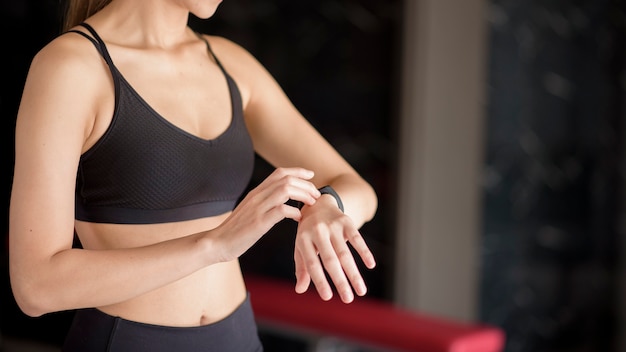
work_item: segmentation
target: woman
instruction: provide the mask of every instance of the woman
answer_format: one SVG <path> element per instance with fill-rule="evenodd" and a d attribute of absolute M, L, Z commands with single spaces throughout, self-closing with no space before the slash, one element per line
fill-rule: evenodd
<path fill-rule="evenodd" d="M 374 268 L 375 260 L 357 229 L 374 215 L 377 202 L 375 192 L 301 116 L 265 69 L 243 48 L 223 38 L 196 34 L 187 25 L 189 12 L 201 18 L 211 18 L 221 1 L 217 0 L 70 0 L 66 32 L 49 43 L 34 57 L 25 85 L 16 125 L 16 158 L 10 212 L 10 269 L 12 288 L 17 302 L 26 315 L 35 316 L 61 310 L 78 309 L 63 350 L 75 351 L 262 351 L 237 258 L 278 222 L 287 217 L 298 222 L 294 254 L 296 273 L 295 291 L 302 294 L 312 282 L 322 300 L 329 300 L 333 294 L 328 277 L 345 303 L 366 293 L 366 287 L 348 246 L 348 241 L 368 268 Z M 250 179 L 254 151 L 276 167 L 275 171 L 236 204 Z M 83 248 L 71 248 L 75 231 Z"/>

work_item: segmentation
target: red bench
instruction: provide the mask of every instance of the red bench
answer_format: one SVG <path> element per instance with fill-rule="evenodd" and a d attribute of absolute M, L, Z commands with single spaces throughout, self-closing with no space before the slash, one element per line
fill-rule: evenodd
<path fill-rule="evenodd" d="M 352 304 L 344 304 L 336 296 L 328 302 L 322 301 L 313 290 L 301 295 L 294 292 L 292 283 L 277 279 L 247 275 L 246 280 L 252 305 L 259 324 L 285 328 L 289 330 L 302 331 L 323 336 L 331 336 L 360 344 L 401 351 L 438 352 L 499 352 L 503 350 L 505 338 L 503 331 L 496 327 L 479 324 L 462 323 L 457 321 L 430 316 L 402 309 L 384 301 L 365 297 L 356 298 Z"/>

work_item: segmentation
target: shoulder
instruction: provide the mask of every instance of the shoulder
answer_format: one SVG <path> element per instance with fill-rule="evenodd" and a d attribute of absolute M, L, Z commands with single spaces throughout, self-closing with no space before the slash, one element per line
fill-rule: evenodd
<path fill-rule="evenodd" d="M 253 77 L 264 69 L 262 66 L 254 56 L 245 48 L 241 45 L 229 39 L 219 36 L 213 36 L 205 35 L 204 37 L 209 43 L 215 55 L 225 68 L 230 73 L 236 76 L 249 77 Z"/>
<path fill-rule="evenodd" d="M 99 52 L 91 41 L 77 33 L 65 33 L 55 38 L 35 54 L 31 62 L 24 88 L 25 97 L 38 102 L 44 102 L 48 104 L 53 100 L 62 100 L 79 101 L 85 109 L 94 107 L 98 99 L 103 96 L 110 85 L 110 71 Z"/>
<path fill-rule="evenodd" d="M 212 49 L 216 55 L 220 60 L 234 61 L 236 62 L 249 60 L 253 58 L 249 51 L 239 44 L 227 38 L 221 36 L 209 35 L 202 35 L 209 43 Z"/>
<path fill-rule="evenodd" d="M 242 94 L 245 106 L 250 97 L 262 91 L 266 91 L 276 84 L 274 79 L 264 66 L 243 46 L 224 37 L 205 35 L 204 37 L 209 43 L 215 55 L 227 71 L 237 83 Z"/>
<path fill-rule="evenodd" d="M 90 41 L 80 35 L 73 33 L 67 33 L 56 38 L 43 47 L 33 58 L 26 79 L 22 95 L 17 119 L 20 124 L 29 126 L 29 129 L 44 129 L 49 131 L 41 134 L 51 138 L 50 133 L 59 130 L 58 134 L 69 133 L 69 128 L 77 128 L 76 133 L 70 133 L 82 137 L 91 129 L 98 111 L 108 96 L 110 88 L 110 77 L 105 64 L 98 51 Z M 63 128 L 56 128 L 57 124 Z"/>
<path fill-rule="evenodd" d="M 70 32 L 61 34 L 52 40 L 37 53 L 33 60 L 33 64 L 45 65 L 46 64 L 61 64 L 65 66 L 73 65 L 90 62 L 93 57 L 99 56 L 99 53 L 91 41 L 79 34 Z"/>
<path fill-rule="evenodd" d="M 44 79 L 48 82 L 58 84 L 71 83 L 76 84 L 77 81 L 83 81 L 87 84 L 94 81 L 83 79 L 86 77 L 97 78 L 98 74 L 102 72 L 103 64 L 100 54 L 91 41 L 81 35 L 74 33 L 66 33 L 58 36 L 36 53 L 31 62 L 29 73 L 29 79 Z"/>

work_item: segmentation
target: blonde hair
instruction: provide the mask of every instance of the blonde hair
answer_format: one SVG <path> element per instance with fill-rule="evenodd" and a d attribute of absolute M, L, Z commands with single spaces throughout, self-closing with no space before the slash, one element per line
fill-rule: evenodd
<path fill-rule="evenodd" d="M 77 25 L 109 4 L 113 0 L 66 0 L 67 2 L 64 21 L 63 22 L 63 30 L 65 31 Z"/>

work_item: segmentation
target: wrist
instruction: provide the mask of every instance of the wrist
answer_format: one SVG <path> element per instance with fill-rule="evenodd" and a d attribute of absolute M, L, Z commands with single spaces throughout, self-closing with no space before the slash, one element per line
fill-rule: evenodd
<path fill-rule="evenodd" d="M 328 198 L 333 198 L 336 205 L 343 213 L 344 211 L 343 202 L 337 193 L 329 184 L 318 189 L 320 191 L 321 195 L 320 197 L 328 194 Z M 286 204 L 297 207 L 298 209 L 302 209 L 304 205 L 305 204 L 299 201 L 289 200 Z"/>
<path fill-rule="evenodd" d="M 207 266 L 232 260 L 232 256 L 229 252 L 229 245 L 224 241 L 225 237 L 220 235 L 221 229 L 218 228 L 210 230 L 197 234 L 198 238 L 193 241 L 199 249 L 203 266 Z"/>
<path fill-rule="evenodd" d="M 333 197 L 339 209 L 343 212 L 344 212 L 343 202 L 337 193 L 329 184 L 325 186 L 318 189 L 320 192 L 322 196 L 327 195 Z"/>

